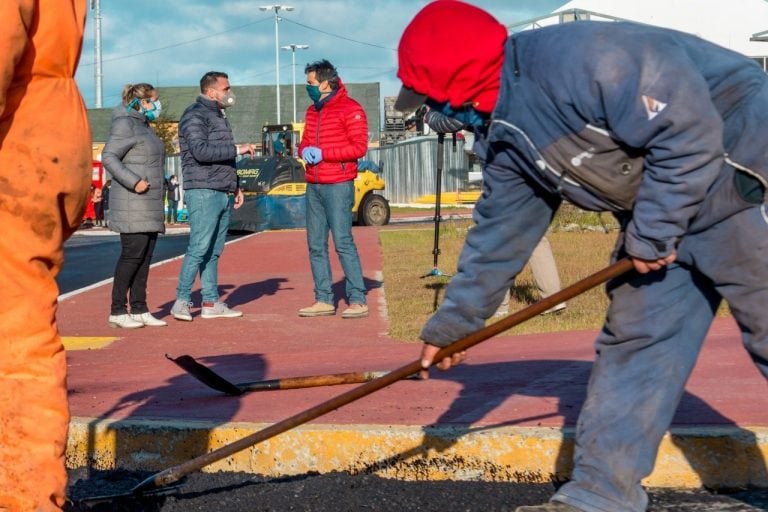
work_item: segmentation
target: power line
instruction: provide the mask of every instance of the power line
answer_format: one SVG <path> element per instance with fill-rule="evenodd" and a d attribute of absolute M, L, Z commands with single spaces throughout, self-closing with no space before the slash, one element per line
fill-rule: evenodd
<path fill-rule="evenodd" d="M 264 22 L 272 20 L 272 17 L 265 17 L 237 26 L 228 28 L 222 31 L 193 39 L 147 50 L 129 55 L 115 57 L 107 59 L 103 59 L 102 62 L 111 62 L 130 59 L 136 57 L 154 53 L 195 43 L 208 39 L 220 36 Z M 332 33 L 321 29 L 297 22 L 287 18 L 281 18 L 281 21 L 291 23 L 300 27 L 326 35 L 347 41 L 375 48 L 392 51 L 397 49 L 372 43 L 361 41 L 344 36 Z M 340 66 L 349 69 L 367 69 L 375 70 L 387 69 L 369 76 L 372 78 L 378 76 L 385 75 L 391 72 L 393 68 L 386 68 L 370 66 Z M 274 71 L 269 71 L 254 73 L 250 73 L 245 76 L 256 77 L 272 73 Z M 95 66 L 94 62 L 85 63 L 81 62 L 79 67 Z M 288 66 L 286 64 L 280 67 L 283 68 Z M 116 97 L 109 94 L 109 98 Z"/>
<path fill-rule="evenodd" d="M 125 56 L 115 57 L 107 59 L 103 59 L 102 62 L 111 62 L 128 59 L 165 50 L 190 44 L 222 35 L 254 25 L 266 21 L 272 21 L 271 17 L 250 22 L 239 26 L 233 27 L 217 33 L 211 34 L 194 39 L 181 42 L 140 52 L 134 53 Z M 88 66 L 93 66 L 94 62 L 79 64 L 83 67 Z"/>
<path fill-rule="evenodd" d="M 246 73 L 239 76 L 239 80 L 249 77 L 257 77 L 269 74 L 274 74 L 274 68 L 266 71 L 260 72 L 250 73 Z M 280 69 L 283 69 L 292 67 L 292 64 L 288 63 L 289 64 L 281 64 Z"/>
<path fill-rule="evenodd" d="M 361 76 L 357 79 L 362 80 L 371 80 L 380 77 L 388 75 L 394 75 L 397 68 L 389 68 L 384 71 L 381 71 L 377 73 L 366 75 Z"/>
<path fill-rule="evenodd" d="M 359 44 L 381 49 L 396 51 L 396 49 L 371 43 L 364 42 L 347 37 L 332 33 L 313 27 L 303 24 L 287 18 L 281 18 L 281 22 L 282 21 L 294 24 L 310 30 L 341 39 Z"/>
<path fill-rule="evenodd" d="M 183 46 L 223 35 L 267 21 L 271 21 L 272 17 L 264 17 L 264 18 L 226 29 L 222 31 L 197 38 L 139 52 L 133 53 L 130 55 L 120 56 L 102 60 L 102 63 L 107 62 L 112 62 L 129 59 L 166 50 Z M 321 29 L 300 23 L 287 18 L 281 18 L 281 21 L 291 23 L 301 27 L 333 37 L 358 44 L 391 51 L 396 51 L 396 49 L 389 47 L 361 41 L 344 36 L 325 31 Z M 79 67 L 86 67 L 95 65 L 94 61 L 93 62 L 81 63 Z"/>

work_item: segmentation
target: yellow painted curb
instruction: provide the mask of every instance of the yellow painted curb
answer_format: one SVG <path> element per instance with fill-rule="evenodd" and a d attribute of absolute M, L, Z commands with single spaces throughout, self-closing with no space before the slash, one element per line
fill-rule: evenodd
<path fill-rule="evenodd" d="M 374 425 L 320 425 L 310 424 L 291 430 L 207 467 L 205 471 L 245 472 L 273 477 L 340 471 L 352 473 L 374 473 L 380 476 L 404 480 L 501 481 L 539 483 L 567 477 L 571 469 L 573 434 L 571 429 L 513 427 L 485 428 L 425 427 Z M 109 420 L 73 418 L 70 427 L 66 459 L 69 468 L 89 466 L 95 468 L 157 471 L 177 465 L 265 428 L 267 424 L 231 423 L 219 425 L 204 422 Z M 734 427 L 677 429 L 662 441 L 655 469 L 643 484 L 653 487 L 768 487 L 764 461 L 768 459 L 768 428 L 742 428 Z"/>
<path fill-rule="evenodd" d="M 66 350 L 72 351 L 79 350 L 100 349 L 108 346 L 118 338 L 115 337 L 62 337 L 62 342 Z"/>

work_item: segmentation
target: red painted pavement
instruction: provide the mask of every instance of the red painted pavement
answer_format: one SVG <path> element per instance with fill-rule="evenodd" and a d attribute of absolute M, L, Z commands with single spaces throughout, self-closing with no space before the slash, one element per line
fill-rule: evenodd
<path fill-rule="evenodd" d="M 163 356 L 189 354 L 234 383 L 274 378 L 355 371 L 392 370 L 416 360 L 420 345 L 387 338 L 386 277 L 381 275 L 382 263 L 376 227 L 356 227 L 354 233 L 366 278 L 370 317 L 346 321 L 337 317 L 298 318 L 297 310 L 314 302 L 304 230 L 260 233 L 228 245 L 219 264 L 219 280 L 224 302 L 244 312 L 244 318 L 203 320 L 195 312 L 194 322 L 178 322 L 170 316 L 181 259 L 151 268 L 148 293 L 151 312 L 168 321 L 169 327 L 119 331 L 108 327 L 111 284 L 69 297 L 61 302 L 58 317 L 63 336 L 119 336 L 108 348 L 68 352 L 71 415 L 104 418 L 207 420 L 217 422 L 277 422 L 351 388 L 347 386 L 249 393 L 240 397 L 227 397 L 200 384 Z M 496 337 L 471 350 L 467 363 L 449 372 L 434 372 L 430 381 L 402 381 L 318 419 L 316 423 L 409 425 L 446 424 L 486 426 L 536 425 L 549 426 L 574 425 L 582 401 L 589 370 L 595 331 Z M 768 426 L 765 382 L 744 353 L 736 325 L 728 318 L 715 321 L 674 423 L 678 425 L 713 425 Z M 341 291 L 341 271 L 334 254 L 332 259 L 337 291 Z M 199 307 L 199 292 L 193 298 Z"/>

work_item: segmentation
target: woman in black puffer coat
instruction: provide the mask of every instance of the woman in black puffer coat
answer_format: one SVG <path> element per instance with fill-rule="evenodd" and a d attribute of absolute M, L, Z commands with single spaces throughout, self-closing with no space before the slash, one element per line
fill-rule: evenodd
<path fill-rule="evenodd" d="M 155 318 L 149 311 L 146 299 L 146 291 L 150 262 L 159 233 L 165 232 L 163 198 L 164 163 L 165 157 L 164 144 L 149 125 L 149 121 L 156 119 L 161 109 L 157 91 L 151 84 L 141 83 L 134 85 L 125 85 L 122 96 L 122 103 L 115 108 L 112 115 L 112 124 L 108 141 L 103 151 L 102 162 L 112 178 L 108 219 L 110 230 L 120 233 L 122 250 L 115 269 L 109 326 L 124 328 L 137 328 L 145 326 L 165 326 L 167 322 Z"/>

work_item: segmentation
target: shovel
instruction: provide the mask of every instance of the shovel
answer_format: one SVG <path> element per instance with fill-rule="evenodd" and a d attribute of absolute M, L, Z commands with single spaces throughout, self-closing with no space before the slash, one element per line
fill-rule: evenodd
<path fill-rule="evenodd" d="M 199 363 L 192 357 L 188 355 L 184 355 L 174 358 L 167 354 L 166 358 L 173 362 L 199 381 L 213 389 L 232 396 L 239 396 L 245 393 L 256 391 L 295 389 L 346 384 L 365 383 L 381 377 L 389 373 L 381 371 L 355 372 L 308 376 L 295 377 L 248 382 L 235 384 L 222 377 L 207 367 Z M 417 374 L 412 376 L 412 378 L 419 378 Z"/>
<path fill-rule="evenodd" d="M 170 485 L 210 464 L 230 456 L 244 449 L 283 433 L 366 396 L 422 370 L 420 359 L 402 367 L 270 426 L 201 456 L 151 475 L 128 492 L 121 495 L 109 495 L 110 500 L 125 498 L 138 498 L 148 494 L 155 494 L 163 487 Z M 433 360 L 437 362 L 458 352 L 464 351 L 486 340 L 534 317 L 561 302 L 570 300 L 584 292 L 632 269 L 633 265 L 630 259 L 624 258 L 546 298 L 466 336 L 441 349 Z M 82 499 L 79 504 L 87 506 L 89 503 L 104 502 L 104 497 Z"/>

